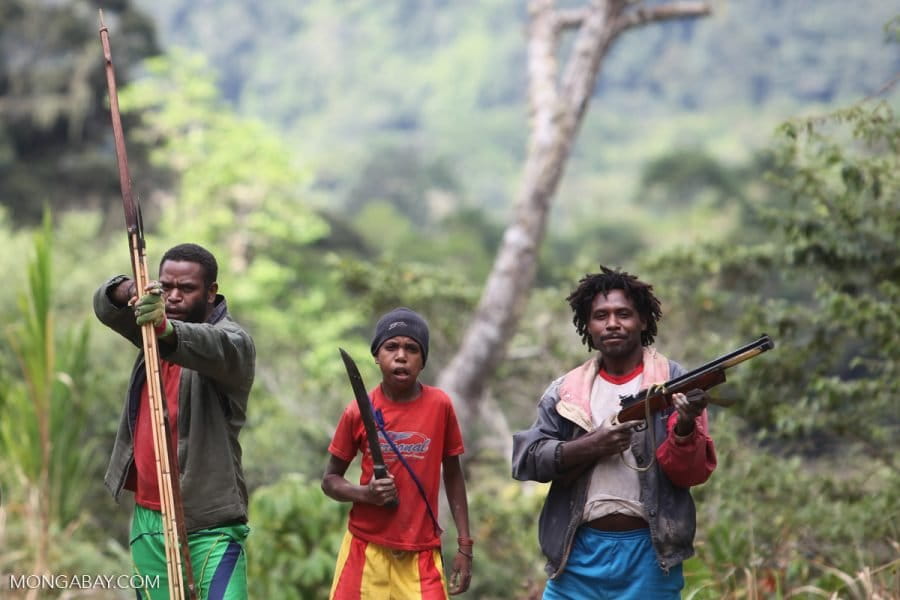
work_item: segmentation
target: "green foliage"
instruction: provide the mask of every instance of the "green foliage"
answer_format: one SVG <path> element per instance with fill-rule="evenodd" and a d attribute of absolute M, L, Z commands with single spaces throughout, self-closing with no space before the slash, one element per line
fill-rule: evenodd
<path fill-rule="evenodd" d="M 736 174 L 727 168 L 706 152 L 698 149 L 686 149 L 682 148 L 652 160 L 644 167 L 641 180 L 640 200 L 657 209 L 683 209 L 697 203 L 703 203 L 719 209 L 728 202 L 733 202 L 741 193 Z"/>
<path fill-rule="evenodd" d="M 458 189 L 459 185 L 446 162 L 438 161 L 424 163 L 418 152 L 413 149 L 389 148 L 376 150 L 359 174 L 358 178 L 349 191 L 346 206 L 349 213 L 356 213 L 373 201 L 387 201 L 416 226 L 421 228 L 432 222 L 435 215 L 447 209 L 440 206 L 440 200 Z"/>
<path fill-rule="evenodd" d="M 834 573 L 857 573 L 869 568 L 874 588 L 886 591 L 898 584 L 896 552 L 900 534 L 900 478 L 896 472 L 864 454 L 846 453 L 838 461 L 782 456 L 748 442 L 737 420 L 723 415 L 711 423 L 721 463 L 710 481 L 693 492 L 698 505 L 697 558 L 685 565 L 687 588 L 695 591 L 691 597 L 712 599 L 738 597 L 742 591 L 754 590 L 765 597 L 782 597 L 807 585 L 844 596 L 848 583 Z M 852 594 L 851 598 L 870 598 L 879 596 Z"/>
<path fill-rule="evenodd" d="M 370 158 L 370 146 L 397 145 L 414 147 L 425 156 L 445 157 L 461 173 L 467 173 L 467 186 L 490 190 L 495 204 L 506 196 L 506 183 L 478 163 L 501 167 L 505 178 L 517 171 L 516 156 L 523 146 L 522 67 L 523 46 L 520 29 L 525 8 L 496 0 L 480 3 L 476 11 L 435 0 L 376 6 L 355 0 L 336 4 L 323 0 L 307 2 L 241 2 L 205 7 L 167 0 L 144 5 L 158 17 L 163 38 L 175 44 L 202 50 L 220 74 L 225 98 L 245 112 L 265 116 L 268 122 L 284 129 L 292 143 L 313 159 L 317 174 L 326 182 L 347 191 Z"/>
<path fill-rule="evenodd" d="M 16 223 L 39 223 L 44 202 L 59 207 L 83 207 L 114 198 L 115 164 L 106 145 L 110 132 L 103 59 L 98 34 L 98 15 L 93 3 L 71 0 L 49 3 L 30 0 L 5 0 L 0 7 L 0 202 L 7 207 Z M 110 29 L 119 82 L 127 81 L 132 67 L 138 60 L 157 51 L 151 21 L 128 0 L 120 0 L 104 5 L 106 21 Z"/>
<path fill-rule="evenodd" d="M 279 480 L 256 490 L 251 498 L 250 509 L 253 530 L 248 540 L 248 578 L 251 596 L 276 600 L 310 599 L 327 598 L 341 541 L 345 530 L 349 505 L 335 502 L 323 493 L 318 482 L 309 480 L 301 474 L 286 474 Z"/>
<path fill-rule="evenodd" d="M 0 206 L 0 245 L 5 251 L 0 254 L 0 270 L 8 276 L 8 284 L 0 288 L 0 323 L 11 323 L 19 318 L 16 294 L 24 285 L 26 273 L 21 267 L 22 259 L 33 245 L 32 236 L 26 231 L 16 231 L 12 229 L 8 211 Z M 5 374 L 12 376 L 13 370 L 18 371 L 15 358 L 12 356 L 11 349 L 7 344 L 0 344 L 0 375 Z"/>
<path fill-rule="evenodd" d="M 335 260 L 332 264 L 340 275 L 344 288 L 358 300 L 364 302 L 371 315 L 360 332 L 364 339 L 368 341 L 374 328 L 375 320 L 384 313 L 398 306 L 407 306 L 423 314 L 429 322 L 430 338 L 429 360 L 422 378 L 426 380 L 435 372 L 433 365 L 441 365 L 458 342 L 460 333 L 459 315 L 469 313 L 477 299 L 478 290 L 460 270 L 438 268 L 433 264 L 414 262 L 401 262 L 392 255 L 388 255 L 374 263 L 350 258 Z"/>
<path fill-rule="evenodd" d="M 55 281 L 52 265 L 52 231 L 48 212 L 43 229 L 33 236 L 33 257 L 27 265 L 27 285 L 18 297 L 19 315 L 5 330 L 5 337 L 20 373 L 10 373 L 11 379 L 0 388 L 0 405 L 3 415 L 0 425 L 0 465 L 14 487 L 5 491 L 4 503 L 16 518 L 10 532 L 9 548 L 18 545 L 26 550 L 4 557 L 22 571 L 37 572 L 69 564 L 65 544 L 57 545 L 54 540 L 70 536 L 81 528 L 87 518 L 85 503 L 99 466 L 94 441 L 85 436 L 89 412 L 85 390 L 89 371 L 88 324 L 65 322 L 61 334 L 57 331 L 58 317 L 66 313 L 55 309 Z"/>
<path fill-rule="evenodd" d="M 259 121 L 239 117 L 222 105 L 213 80 L 201 58 L 177 52 L 171 57 L 147 60 L 146 67 L 150 76 L 121 92 L 122 110 L 144 112 L 143 125 L 133 136 L 157 145 L 152 157 L 156 163 L 173 171 L 179 177 L 177 200 L 165 202 L 159 230 L 168 238 L 212 240 L 229 251 L 225 255 L 240 275 L 258 254 L 283 256 L 321 238 L 328 233 L 327 225 L 303 202 L 302 191 L 309 179 L 309 172 L 297 166 L 282 140 Z M 267 274 L 273 268 L 270 261 L 262 268 Z"/>
<path fill-rule="evenodd" d="M 514 194 L 527 132 L 526 77 L 526 4 L 491 0 L 472 5 L 434 0 L 379 5 L 355 1 L 344 2 L 271 0 L 263 4 L 246 0 L 208 6 L 176 0 L 140 0 L 157 19 L 164 42 L 203 52 L 219 75 L 224 97 L 243 113 L 257 115 L 285 131 L 287 137 L 309 157 L 323 186 L 343 196 L 371 161 L 373 148 L 392 147 L 413 148 L 423 157 L 438 157 L 454 167 L 464 195 L 492 214 L 504 214 Z M 633 195 L 641 168 L 648 160 L 677 148 L 700 146 L 727 163 L 743 159 L 767 138 L 774 124 L 810 105 L 832 104 L 879 90 L 897 71 L 896 51 L 886 43 L 885 24 L 897 11 L 890 3 L 868 0 L 851 5 L 834 0 L 779 3 L 766 0 L 713 3 L 714 15 L 700 20 L 659 24 L 629 32 L 616 42 L 598 80 L 595 102 L 569 165 L 561 199 L 586 209 L 595 207 L 599 194 L 620 203 Z"/>
<path fill-rule="evenodd" d="M 890 414 L 900 391 L 897 330 L 900 301 L 898 238 L 900 231 L 898 164 L 900 133 L 894 112 L 884 103 L 857 106 L 822 118 L 787 123 L 781 130 L 771 182 L 777 186 L 756 208 L 769 239 L 760 243 L 758 233 L 738 230 L 729 242 L 683 250 L 658 259 L 654 265 L 671 301 L 681 307 L 683 324 L 705 321 L 710 331 L 733 331 L 721 339 L 714 334 L 693 333 L 692 345 L 726 347 L 734 343 L 735 334 L 749 337 L 767 330 L 777 343 L 772 359 L 755 361 L 736 376 L 758 382 L 736 408 L 762 436 L 778 435 L 809 443 L 821 452 L 830 446 L 821 442 L 838 439 L 861 445 L 888 464 L 896 464 L 897 423 L 871 416 Z"/>
<path fill-rule="evenodd" d="M 341 541 L 345 531 L 349 505 L 335 502 L 323 494 L 318 483 L 298 474 L 288 474 L 275 483 L 261 487 L 254 492 L 250 507 L 253 530 L 248 542 L 250 587 L 262 598 L 327 598 Z M 514 597 L 543 588 L 543 561 L 536 552 L 536 522 L 534 515 L 539 511 L 545 490 L 541 486 L 524 495 L 520 493 L 518 484 L 509 483 L 470 493 L 470 514 L 479 516 L 472 529 L 476 542 L 475 578 L 468 593 L 462 596 L 487 600 Z M 445 568 L 449 571 L 456 545 L 454 532 L 445 532 Z"/>
<path fill-rule="evenodd" d="M 488 600 L 532 597 L 543 588 L 546 576 L 543 570 L 544 560 L 537 550 L 537 516 L 543 502 L 547 487 L 536 484 L 524 494 L 520 485 L 512 482 L 500 485 L 495 482 L 486 486 L 479 486 L 469 493 L 470 514 L 476 517 L 472 522 L 472 533 L 475 540 L 472 582 L 468 592 L 462 597 Z M 455 544 L 447 542 L 445 549 L 445 565 L 450 565 Z"/>
<path fill-rule="evenodd" d="M 739 104 L 743 110 L 766 105 L 784 106 L 791 103 L 846 102 L 879 89 L 896 71 L 896 54 L 885 41 L 884 24 L 896 15 L 896 7 L 873 0 L 865 0 L 852 7 L 834 0 L 818 2 L 803 1 L 789 5 L 768 0 L 745 2 L 712 3 L 714 15 L 701 21 L 673 23 L 666 27 L 653 28 L 624 40 L 611 63 L 606 85 L 601 86 L 616 104 L 632 101 L 636 111 L 647 109 L 670 113 L 675 106 L 689 110 L 712 111 L 731 103 Z"/>
<path fill-rule="evenodd" d="M 86 452 L 80 435 L 87 413 L 86 401 L 79 394 L 86 367 L 88 334 L 86 324 L 66 329 L 62 339 L 57 339 L 55 314 L 53 308 L 53 279 L 51 263 L 51 233 L 49 215 L 45 220 L 44 229 L 34 239 L 34 258 L 28 266 L 28 289 L 19 296 L 20 323 L 7 326 L 6 337 L 22 371 L 22 382 L 1 389 L 4 418 L 0 423 L 0 440 L 7 465 L 16 471 L 20 482 L 26 486 L 35 486 L 48 496 L 41 500 L 47 503 L 46 510 L 64 527 L 81 513 L 86 476 L 95 460 L 88 445 Z"/>

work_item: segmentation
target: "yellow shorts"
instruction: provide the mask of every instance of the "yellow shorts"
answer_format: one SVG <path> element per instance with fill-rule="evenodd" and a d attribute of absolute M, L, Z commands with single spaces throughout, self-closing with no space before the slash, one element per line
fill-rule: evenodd
<path fill-rule="evenodd" d="M 448 599 L 440 549 L 417 551 L 397 551 L 356 538 L 348 530 L 344 537 L 338 557 L 330 595 L 330 600 L 444 600 Z"/>

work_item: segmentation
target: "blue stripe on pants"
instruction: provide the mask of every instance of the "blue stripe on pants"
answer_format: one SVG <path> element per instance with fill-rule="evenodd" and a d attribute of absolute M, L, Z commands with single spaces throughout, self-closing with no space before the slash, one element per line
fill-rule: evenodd
<path fill-rule="evenodd" d="M 576 533 L 571 552 L 564 571 L 556 578 L 548 581 L 543 596 L 543 600 L 615 600 L 678 599 L 684 584 L 681 565 L 671 568 L 668 575 L 659 567 L 648 529 L 620 532 L 607 532 L 581 527 Z"/>
<path fill-rule="evenodd" d="M 217 567 L 209 586 L 209 591 L 207 596 L 208 600 L 218 600 L 224 598 L 226 592 L 237 561 L 241 554 L 242 548 L 237 542 L 231 541 L 226 549 Z"/>

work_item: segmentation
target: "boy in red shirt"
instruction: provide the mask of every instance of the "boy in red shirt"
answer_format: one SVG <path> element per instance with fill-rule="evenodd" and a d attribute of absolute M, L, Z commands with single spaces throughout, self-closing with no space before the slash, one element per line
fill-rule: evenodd
<path fill-rule="evenodd" d="M 382 373 L 382 381 L 369 394 L 378 427 L 382 452 L 389 477 L 375 480 L 363 422 L 356 402 L 351 402 L 343 412 L 328 451 L 331 455 L 322 482 L 323 491 L 334 500 L 353 503 L 348 526 L 337 561 L 330 598 L 334 600 L 381 599 L 446 599 L 448 593 L 441 554 L 440 528 L 436 518 L 441 472 L 450 509 L 458 532 L 458 549 L 453 559 L 449 591 L 452 596 L 468 590 L 471 576 L 473 543 L 469 531 L 467 497 L 459 456 L 464 452 L 463 441 L 451 399 L 441 390 L 417 381 L 427 359 L 429 334 L 427 324 L 419 314 L 407 308 L 397 308 L 384 315 L 378 322 L 370 349 Z M 345 479 L 346 470 L 358 452 L 363 453 L 359 486 Z"/>

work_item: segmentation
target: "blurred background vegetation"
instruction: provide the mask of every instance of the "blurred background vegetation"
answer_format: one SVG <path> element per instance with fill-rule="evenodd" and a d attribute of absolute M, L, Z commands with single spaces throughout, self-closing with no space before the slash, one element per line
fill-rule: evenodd
<path fill-rule="evenodd" d="M 8 575 L 34 573 L 128 574 L 128 506 L 116 507 L 101 484 L 133 354 L 92 318 L 90 294 L 107 276 L 129 270 L 97 25 L 97 8 L 103 8 L 111 34 L 133 179 L 144 208 L 151 265 L 173 243 L 188 240 L 209 246 L 221 261 L 220 285 L 235 315 L 253 333 L 258 349 L 258 376 L 242 441 L 252 497 L 249 551 L 252 598 L 325 598 L 348 507 L 327 500 L 318 488 L 328 441 L 349 393 L 336 347 L 364 358 L 375 318 L 399 303 L 428 316 L 434 341 L 424 379 L 432 381 L 458 343 L 500 241 L 520 174 L 527 129 L 524 2 L 419 0 L 398 2 L 115 0 L 4 0 L 0 8 L 0 259 L 5 282 L 0 292 L 0 596 L 10 596 Z M 489 389 L 512 428 L 527 427 L 544 386 L 585 357 L 563 299 L 579 277 L 603 264 L 625 267 L 653 283 L 665 306 L 658 346 L 688 366 L 697 366 L 767 331 L 777 349 L 736 369 L 720 393 L 737 399 L 735 407 L 711 411 L 721 462 L 711 481 L 698 489 L 697 556 L 686 562 L 687 598 L 900 598 L 900 482 L 898 444 L 900 381 L 900 169 L 898 10 L 887 1 L 722 0 L 708 19 L 651 27 L 623 38 L 608 57 L 556 200 L 530 306 Z M 466 467 L 477 558 L 469 599 L 538 598 L 544 582 L 535 526 L 545 487 L 511 481 L 507 456 L 468 455 Z M 360 360 L 366 382 L 376 382 L 374 366 Z M 120 597 L 97 589 L 83 597 Z"/>

